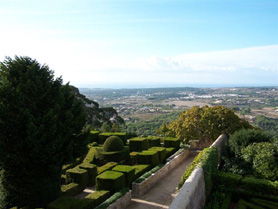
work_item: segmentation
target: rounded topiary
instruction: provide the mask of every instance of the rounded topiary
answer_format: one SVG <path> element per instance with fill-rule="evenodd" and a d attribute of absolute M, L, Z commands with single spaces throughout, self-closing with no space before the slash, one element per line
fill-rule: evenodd
<path fill-rule="evenodd" d="M 103 151 L 106 152 L 111 152 L 120 151 L 124 149 L 124 145 L 122 140 L 119 137 L 115 136 L 110 136 L 110 137 L 106 139 L 105 143 L 103 145 Z"/>

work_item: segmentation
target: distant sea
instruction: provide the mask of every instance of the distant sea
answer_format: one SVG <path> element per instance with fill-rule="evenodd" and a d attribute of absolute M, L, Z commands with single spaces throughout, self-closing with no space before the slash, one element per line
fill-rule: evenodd
<path fill-rule="evenodd" d="M 97 88 L 106 89 L 126 89 L 145 88 L 163 88 L 180 87 L 184 87 L 203 88 L 221 88 L 228 87 L 226 88 L 237 87 L 278 87 L 278 84 L 229 84 L 175 84 L 160 84 L 140 83 L 134 83 L 130 84 L 126 83 L 117 83 L 113 84 L 109 83 L 111 84 L 91 84 L 75 85 L 79 88 L 88 88 L 93 89 Z"/>

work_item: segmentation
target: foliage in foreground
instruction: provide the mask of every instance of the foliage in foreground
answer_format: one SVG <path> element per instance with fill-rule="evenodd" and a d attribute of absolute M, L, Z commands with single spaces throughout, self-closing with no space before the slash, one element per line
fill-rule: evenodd
<path fill-rule="evenodd" d="M 27 57 L 15 57 L 14 59 L 8 58 L 0 64 L 0 166 L 2 170 L 1 175 L 1 187 L 0 208 L 8 208 L 14 205 L 21 206 L 28 205 L 34 207 L 41 207 L 58 197 L 60 190 L 61 167 L 71 155 L 73 151 L 73 145 L 78 143 L 77 138 L 72 136 L 79 134 L 85 123 L 85 114 L 83 105 L 73 94 L 68 84 L 62 86 L 62 78 L 54 78 L 54 73 L 45 65 L 41 66 L 37 61 Z"/>

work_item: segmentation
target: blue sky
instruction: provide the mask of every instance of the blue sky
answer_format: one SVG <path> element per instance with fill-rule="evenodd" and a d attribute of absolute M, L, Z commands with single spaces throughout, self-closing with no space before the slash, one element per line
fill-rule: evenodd
<path fill-rule="evenodd" d="M 29 56 L 36 59 L 41 63 L 46 63 L 58 76 L 63 75 L 64 81 L 80 87 L 121 87 L 190 86 L 252 86 L 273 85 L 278 86 L 278 1 L 260 0 L 245 1 L 233 0 L 212 0 L 208 1 L 194 0 L 120 0 L 82 0 L 78 1 L 70 0 L 44 0 L 39 1 L 29 0 L 0 0 L 0 59 L 3 60 L 5 56 Z"/>

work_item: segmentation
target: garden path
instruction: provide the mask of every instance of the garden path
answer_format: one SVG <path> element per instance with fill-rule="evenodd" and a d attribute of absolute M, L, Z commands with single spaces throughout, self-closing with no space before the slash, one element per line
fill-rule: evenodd
<path fill-rule="evenodd" d="M 199 152 L 191 151 L 189 156 L 178 166 L 174 169 L 166 176 L 158 181 L 151 190 L 150 189 L 147 193 L 140 197 L 136 198 L 132 198 L 132 202 L 131 203 L 126 209 L 154 209 L 169 208 L 170 205 L 177 194 L 177 188 L 183 174 L 187 166 L 192 162 L 194 158 L 198 153 Z"/>

